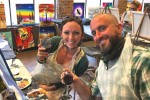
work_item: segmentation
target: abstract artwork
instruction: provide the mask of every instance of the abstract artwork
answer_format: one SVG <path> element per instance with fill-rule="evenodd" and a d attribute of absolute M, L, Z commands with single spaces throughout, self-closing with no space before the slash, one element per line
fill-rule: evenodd
<path fill-rule="evenodd" d="M 147 13 L 149 11 L 150 14 L 150 3 L 144 3 L 144 9 L 143 13 L 145 10 L 147 6 L 148 10 Z"/>
<path fill-rule="evenodd" d="M 12 51 L 13 49 L 13 45 L 12 38 L 11 31 L 9 32 L 2 32 L 0 33 L 5 40 L 6 40 L 10 43 Z"/>
<path fill-rule="evenodd" d="M 106 2 L 108 3 L 103 2 L 103 7 L 107 6 L 105 5 L 108 4 L 109 8 L 112 8 L 112 2 Z"/>
<path fill-rule="evenodd" d="M 99 8 L 97 7 L 89 7 L 88 10 L 88 18 L 91 19 L 96 15 L 101 14 L 99 12 Z"/>
<path fill-rule="evenodd" d="M 79 16 L 80 18 L 84 18 L 84 3 L 74 3 L 73 12 L 73 16 Z"/>
<path fill-rule="evenodd" d="M 54 23 L 53 24 L 52 19 L 54 19 L 54 4 L 39 4 L 39 14 L 40 22 L 40 26 L 47 25 L 53 25 Z"/>
<path fill-rule="evenodd" d="M 28 26 L 30 27 L 18 28 L 18 30 L 14 30 L 15 37 L 17 48 L 18 50 L 22 50 L 28 48 L 34 47 L 35 46 L 33 36 L 32 30 L 32 26 Z"/>
<path fill-rule="evenodd" d="M 54 36 L 55 30 L 55 26 L 42 26 L 44 27 L 40 27 L 40 29 L 39 33 L 40 31 L 39 36 L 39 41 L 41 37 L 42 38 L 46 36 L 48 36 L 50 38 Z"/>
<path fill-rule="evenodd" d="M 5 13 L 4 4 L 0 4 L 0 28 L 7 28 L 6 22 Z"/>
<path fill-rule="evenodd" d="M 34 5 L 32 4 L 16 4 L 17 18 L 17 22 L 18 26 L 22 25 L 27 26 L 33 26 L 35 24 L 34 17 Z"/>

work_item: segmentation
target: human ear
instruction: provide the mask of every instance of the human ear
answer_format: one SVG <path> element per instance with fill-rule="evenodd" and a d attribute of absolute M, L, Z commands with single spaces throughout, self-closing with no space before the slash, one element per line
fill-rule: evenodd
<path fill-rule="evenodd" d="M 118 33 L 122 33 L 122 24 L 120 23 L 117 24 Z"/>
<path fill-rule="evenodd" d="M 84 33 L 85 35 L 84 31 L 82 34 L 82 38 L 80 39 L 84 39 Z"/>
<path fill-rule="evenodd" d="M 60 30 L 60 35 L 62 38 L 62 32 Z"/>

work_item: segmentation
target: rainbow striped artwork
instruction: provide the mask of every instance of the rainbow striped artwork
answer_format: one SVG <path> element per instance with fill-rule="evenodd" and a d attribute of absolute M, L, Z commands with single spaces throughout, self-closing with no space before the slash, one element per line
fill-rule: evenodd
<path fill-rule="evenodd" d="M 40 26 L 47 25 L 53 25 L 54 23 L 53 24 L 52 19 L 54 19 L 54 4 L 39 4 L 39 16 L 40 22 Z"/>
<path fill-rule="evenodd" d="M 110 2 L 104 3 L 103 1 L 103 7 L 107 6 L 105 5 L 108 4 L 109 8 L 112 8 L 112 2 Z"/>
<path fill-rule="evenodd" d="M 17 18 L 17 22 L 18 26 L 24 25 L 25 26 L 33 26 L 35 24 L 34 17 L 34 5 L 32 4 L 16 4 Z"/>
<path fill-rule="evenodd" d="M 4 4 L 0 4 L 0 28 L 7 28 L 6 22 L 5 13 Z"/>
<path fill-rule="evenodd" d="M 48 36 L 50 38 L 54 36 L 55 30 L 55 26 L 42 26 L 41 28 L 40 26 L 39 33 L 40 31 L 39 36 L 39 40 L 44 37 Z"/>
<path fill-rule="evenodd" d="M 79 16 L 80 18 L 84 18 L 84 3 L 74 3 L 73 14 L 75 16 Z"/>

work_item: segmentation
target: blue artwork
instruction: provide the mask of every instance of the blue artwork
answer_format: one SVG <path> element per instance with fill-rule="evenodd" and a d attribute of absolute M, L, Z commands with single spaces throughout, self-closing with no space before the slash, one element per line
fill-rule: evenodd
<path fill-rule="evenodd" d="M 91 19 L 95 16 L 101 13 L 99 13 L 99 8 L 97 7 L 89 7 L 88 10 L 88 18 Z"/>
<path fill-rule="evenodd" d="M 84 18 L 84 3 L 74 3 L 73 14 L 73 16 L 79 16 L 80 18 Z"/>
<path fill-rule="evenodd" d="M 40 27 L 39 33 L 40 31 L 39 36 L 39 41 L 41 37 L 42 38 L 46 36 L 48 36 L 50 38 L 54 36 L 55 34 L 55 26 L 42 26 L 44 27 Z"/>

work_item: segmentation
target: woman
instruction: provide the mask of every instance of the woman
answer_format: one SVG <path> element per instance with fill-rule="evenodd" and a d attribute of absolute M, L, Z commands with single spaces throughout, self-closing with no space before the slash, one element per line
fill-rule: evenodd
<path fill-rule="evenodd" d="M 131 11 L 137 11 L 138 7 L 140 6 L 140 2 L 135 0 L 131 2 L 130 6 L 130 10 L 128 11 L 126 11 L 122 14 L 121 23 L 123 25 L 123 29 L 124 37 L 125 37 L 127 33 L 132 31 L 132 24 L 131 20 L 132 22 L 131 15 Z"/>
<path fill-rule="evenodd" d="M 80 47 L 81 44 L 84 31 L 82 21 L 79 17 L 73 17 L 67 16 L 63 18 L 62 22 L 61 31 L 60 33 L 61 37 L 55 36 L 49 39 L 46 43 L 46 45 L 51 45 L 51 48 L 49 52 L 44 52 L 45 48 L 41 48 L 41 44 L 39 44 L 38 52 L 37 57 L 39 63 L 35 69 L 35 70 L 32 74 L 33 78 L 38 82 L 40 87 L 49 92 L 47 94 L 50 100 L 58 100 L 58 99 L 65 91 L 65 85 L 61 83 L 61 79 L 60 76 L 62 72 L 63 69 L 65 68 L 69 69 L 74 72 L 77 76 L 81 76 L 86 70 L 88 66 L 88 60 L 84 52 Z M 41 74 L 38 73 L 37 75 L 38 70 L 40 73 Z M 40 76 L 40 80 L 39 78 Z"/>

